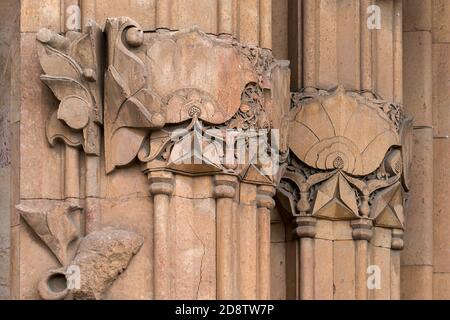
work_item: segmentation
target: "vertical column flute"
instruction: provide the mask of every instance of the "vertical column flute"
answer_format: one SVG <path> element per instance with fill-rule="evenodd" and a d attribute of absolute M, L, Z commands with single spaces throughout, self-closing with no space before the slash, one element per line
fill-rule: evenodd
<path fill-rule="evenodd" d="M 271 259 L 270 255 L 271 237 L 270 228 L 271 230 L 270 210 L 274 208 L 275 204 L 273 197 L 275 194 L 275 188 L 271 186 L 264 186 L 262 185 L 258 187 L 257 203 L 258 211 L 258 253 L 257 257 L 258 261 L 257 277 L 258 281 L 258 299 L 263 300 L 270 300 L 270 294 L 271 272 L 270 265 Z"/>
<path fill-rule="evenodd" d="M 300 214 L 295 221 L 297 225 L 296 233 L 299 238 L 300 251 L 299 256 L 299 264 L 300 268 L 299 275 L 299 295 L 301 300 L 313 300 L 314 298 L 315 275 L 314 274 L 315 256 L 314 252 L 316 231 L 316 218 L 313 217 L 307 214 L 310 210 L 309 195 L 310 184 L 306 183 L 302 183 L 300 187 L 300 200 L 297 205 L 297 209 L 300 213 Z"/>
<path fill-rule="evenodd" d="M 367 300 L 368 296 L 367 287 L 367 283 L 368 251 L 368 244 L 372 237 L 373 233 L 372 229 L 373 225 L 372 221 L 367 218 L 364 218 L 352 221 L 351 225 L 353 230 L 352 231 L 352 235 L 355 242 L 355 248 L 356 266 L 355 264 L 356 298 L 358 300 Z"/>
<path fill-rule="evenodd" d="M 174 189 L 174 178 L 172 173 L 164 171 L 148 172 L 149 188 L 150 193 L 153 197 L 153 224 L 154 228 L 153 232 L 154 236 L 153 243 L 153 268 L 154 300 L 167 300 L 171 298 L 171 281 L 169 272 L 170 268 L 169 235 L 169 231 L 170 199 Z"/>
<path fill-rule="evenodd" d="M 217 225 L 216 229 L 217 265 L 217 299 L 222 300 L 234 299 L 233 273 L 234 258 L 233 233 L 233 203 L 238 182 L 236 177 L 227 175 L 216 175 L 214 193 L 216 200 L 216 220 Z"/>

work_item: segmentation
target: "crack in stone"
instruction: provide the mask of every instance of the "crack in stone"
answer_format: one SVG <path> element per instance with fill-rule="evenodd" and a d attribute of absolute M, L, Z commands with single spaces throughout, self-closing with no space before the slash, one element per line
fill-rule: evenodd
<path fill-rule="evenodd" d="M 202 257 L 200 263 L 200 273 L 199 280 L 196 293 L 196 300 L 198 300 L 199 296 L 200 287 L 202 282 L 203 276 L 203 268 L 204 260 L 206 253 L 206 247 L 204 243 L 192 226 L 189 220 L 189 226 L 195 236 L 201 244 L 203 249 L 203 252 Z"/>

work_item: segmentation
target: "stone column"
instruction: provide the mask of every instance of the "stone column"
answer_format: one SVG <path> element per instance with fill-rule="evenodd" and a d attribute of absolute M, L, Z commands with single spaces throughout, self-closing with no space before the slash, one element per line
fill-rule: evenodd
<path fill-rule="evenodd" d="M 369 252 L 368 249 L 368 243 L 372 237 L 372 228 L 373 226 L 372 221 L 366 218 L 361 219 L 352 221 L 351 225 L 353 230 L 352 235 L 355 242 L 355 257 L 356 261 L 355 268 L 355 295 L 357 300 L 367 300 L 368 294 L 367 289 L 367 272 Z"/>
<path fill-rule="evenodd" d="M 271 254 L 270 250 L 271 244 L 270 227 L 271 229 L 270 210 L 274 208 L 275 204 L 273 197 L 275 194 L 275 188 L 271 186 L 264 186 L 260 185 L 257 190 L 258 222 L 258 268 L 257 272 L 258 276 L 257 280 L 258 284 L 258 300 L 269 300 L 271 296 L 270 283 L 271 285 L 271 271 L 270 267 L 271 259 Z"/>
<path fill-rule="evenodd" d="M 434 141 L 433 145 L 434 153 L 434 178 L 433 233 L 434 237 L 433 256 L 433 299 L 450 299 L 450 256 L 449 252 L 450 234 L 450 199 L 448 195 L 450 191 L 450 156 L 450 94 L 448 78 L 450 80 L 450 63 L 449 59 L 450 49 L 450 2 L 443 0 L 433 0 L 432 46 L 433 58 L 433 113 Z"/>
<path fill-rule="evenodd" d="M 391 285 L 390 292 L 391 296 L 391 300 L 401 300 L 401 280 L 400 276 L 401 270 L 401 251 L 404 247 L 404 243 L 403 239 L 404 231 L 400 229 L 392 229 L 391 250 L 392 248 L 391 255 L 391 270 L 390 277 Z"/>
<path fill-rule="evenodd" d="M 316 230 L 315 231 L 316 219 L 308 216 L 302 216 L 295 219 L 297 226 L 296 232 L 299 239 L 299 250 L 300 248 L 299 257 L 299 294 L 301 300 L 314 300 L 315 276 L 314 272 L 315 262 L 314 249 Z"/>
<path fill-rule="evenodd" d="M 336 284 L 336 290 L 331 296 L 342 299 L 365 299 L 369 297 L 366 285 L 369 257 L 374 256 L 384 272 L 398 274 L 398 262 L 388 254 L 386 245 L 381 239 L 381 234 L 391 233 L 391 229 L 402 229 L 404 220 L 403 211 L 393 207 L 401 204 L 398 188 L 410 189 L 406 183 L 409 163 L 406 144 L 392 154 L 380 143 L 372 139 L 369 127 L 376 122 L 386 123 L 390 112 L 396 112 L 400 118 L 396 120 L 390 117 L 390 130 L 396 138 L 384 140 L 393 146 L 404 143 L 403 132 L 408 128 L 407 117 L 402 108 L 403 85 L 402 46 L 402 0 L 383 1 L 379 0 L 345 1 L 303 0 L 301 8 L 291 6 L 296 11 L 293 15 L 298 26 L 290 26 L 296 35 L 302 33 L 303 39 L 294 51 L 291 47 L 289 55 L 294 61 L 296 83 L 302 85 L 298 100 L 294 94 L 294 105 L 301 105 L 289 131 L 295 138 L 290 139 L 291 153 L 299 158 L 292 160 L 292 165 L 298 169 L 297 174 L 311 186 L 310 206 L 303 215 L 310 216 L 320 222 L 318 239 L 324 242 L 321 253 L 331 256 L 326 241 L 334 241 L 333 248 L 336 259 L 332 260 L 335 279 L 324 277 L 307 285 L 311 288 L 301 288 L 304 277 L 300 276 L 300 298 L 314 297 L 314 290 L 322 290 L 314 285 L 325 287 L 326 293 L 331 284 Z M 380 117 L 372 111 L 365 127 L 357 133 L 349 133 L 362 124 L 350 124 L 343 115 L 347 112 L 356 116 L 339 91 L 344 92 L 362 108 L 375 111 L 381 107 L 377 102 L 383 100 L 382 104 L 393 109 Z M 300 273 L 308 268 L 303 256 L 309 257 L 313 241 L 300 239 Z M 388 163 L 403 166 L 404 176 L 397 170 L 392 170 L 383 178 L 370 176 L 377 171 L 377 166 Z M 363 156 L 364 148 L 357 152 L 360 144 L 372 144 L 369 148 L 379 149 L 376 156 Z M 347 162 L 360 157 L 360 151 L 363 170 L 347 167 Z M 329 176 L 303 168 L 302 162 L 313 168 L 329 170 Z M 381 230 L 374 244 L 371 235 L 371 222 Z M 286 177 L 289 184 L 302 193 L 302 181 L 293 182 Z M 344 146 L 348 137 L 358 148 Z M 391 290 L 387 290 L 376 297 L 389 297 Z M 392 215 L 397 217 L 388 222 L 384 215 Z M 335 97 L 328 100 L 325 90 Z M 312 113 L 322 120 L 311 120 Z M 390 287 L 389 277 L 385 277 L 386 284 Z M 382 205 L 390 202 L 385 211 Z M 372 181 L 365 184 L 364 177 Z M 303 136 L 303 141 L 299 141 L 298 136 Z M 292 201 L 302 201 L 301 197 Z M 303 130 L 302 125 L 311 131 Z M 355 286 L 347 285 L 353 281 Z M 404 183 L 399 187 L 400 179 Z M 333 123 L 328 128 L 327 122 Z"/>
<path fill-rule="evenodd" d="M 406 208 L 407 222 L 408 227 L 405 233 L 405 248 L 401 255 L 402 283 L 402 299 L 432 299 L 433 251 L 433 171 L 434 164 L 433 153 L 433 125 L 432 76 L 432 0 L 423 1 L 406 1 L 404 9 L 405 15 L 405 20 L 403 32 L 404 40 L 404 74 L 405 78 L 404 93 L 404 103 L 405 107 L 414 119 L 414 149 L 411 173 L 411 193 L 408 207 Z"/>
<path fill-rule="evenodd" d="M 153 270 L 154 300 L 165 300 L 171 298 L 170 256 L 169 239 L 169 210 L 170 198 L 173 192 L 173 174 L 165 171 L 156 171 L 148 174 L 150 194 L 153 196 Z"/>
<path fill-rule="evenodd" d="M 234 207 L 233 203 L 236 192 L 237 183 L 237 177 L 226 175 L 215 175 L 215 183 L 214 194 L 216 198 L 216 228 L 217 232 L 216 237 L 217 257 L 216 261 L 217 275 L 217 299 L 222 300 L 229 300 L 234 298 L 234 261 L 233 257 L 235 256 L 233 230 L 234 226 Z"/>

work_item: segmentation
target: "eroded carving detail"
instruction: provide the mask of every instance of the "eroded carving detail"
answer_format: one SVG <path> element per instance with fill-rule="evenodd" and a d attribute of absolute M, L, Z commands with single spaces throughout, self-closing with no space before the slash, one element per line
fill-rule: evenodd
<path fill-rule="evenodd" d="M 39 46 L 38 51 L 40 63 L 45 74 L 41 76 L 42 81 L 51 89 L 60 102 L 58 109 L 51 115 L 47 124 L 47 138 L 52 145 L 59 139 L 71 146 L 82 146 L 86 154 L 100 155 L 100 131 L 99 126 L 103 121 L 102 95 L 103 77 L 102 65 L 103 35 L 101 29 L 92 21 L 87 27 L 87 33 L 69 32 L 64 37 L 47 29 L 41 29 L 37 35 Z"/>
<path fill-rule="evenodd" d="M 47 246 L 56 257 L 61 267 L 49 270 L 41 278 L 38 285 L 38 292 L 44 300 L 58 300 L 65 299 L 71 294 L 74 299 L 101 299 L 108 288 L 127 267 L 132 258 L 139 250 L 143 243 L 143 237 L 132 232 L 120 230 L 109 227 L 93 232 L 82 238 L 79 227 L 71 216 L 82 208 L 69 202 L 53 201 L 43 201 L 33 200 L 16 206 L 20 214 L 31 228 Z M 75 276 L 79 276 L 79 286 L 69 287 L 71 272 L 75 268 L 79 273 Z"/>

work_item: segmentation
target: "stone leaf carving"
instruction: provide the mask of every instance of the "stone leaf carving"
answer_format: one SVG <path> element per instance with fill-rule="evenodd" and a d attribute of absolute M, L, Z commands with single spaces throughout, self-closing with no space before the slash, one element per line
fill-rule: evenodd
<path fill-rule="evenodd" d="M 58 109 L 51 115 L 47 124 L 47 136 L 50 143 L 54 144 L 56 140 L 61 140 L 71 146 L 82 146 L 87 154 L 100 155 L 99 137 L 100 133 L 98 126 L 103 122 L 102 96 L 103 78 L 102 60 L 103 40 L 103 34 L 101 30 L 94 22 L 89 22 L 86 33 L 68 32 L 65 37 L 46 29 L 40 29 L 37 35 L 39 60 L 45 74 L 41 76 L 41 80 L 51 89 L 60 102 Z"/>
<path fill-rule="evenodd" d="M 80 287 L 72 289 L 73 299 L 93 299 L 97 300 L 101 299 L 106 291 L 123 271 L 127 268 L 132 258 L 139 250 L 143 243 L 143 237 L 131 232 L 107 227 L 102 230 L 91 233 L 82 239 L 76 255 L 71 264 L 73 266 L 78 266 L 80 270 Z"/>
<path fill-rule="evenodd" d="M 404 229 L 403 202 L 403 190 L 408 191 L 408 174 L 411 158 L 411 119 L 404 114 L 401 106 L 387 102 L 374 95 L 372 97 L 354 92 L 346 92 L 342 86 L 331 92 L 312 89 L 293 95 L 292 121 L 290 127 L 289 145 L 291 152 L 288 166 L 279 188 L 278 197 L 284 208 L 293 215 L 311 215 L 318 218 L 336 220 L 367 218 L 374 221 L 374 225 L 396 229 Z"/>
<path fill-rule="evenodd" d="M 33 203 L 22 203 L 16 206 L 22 217 L 33 230 L 51 251 L 62 265 L 66 265 L 70 261 L 71 257 L 69 246 L 76 247 L 76 241 L 79 237 L 79 233 L 70 216 L 72 212 L 82 210 L 79 206 L 64 202 L 58 202 L 50 204 L 37 201 L 33 201 Z"/>
<path fill-rule="evenodd" d="M 209 126 L 218 126 L 271 128 L 273 118 L 278 124 L 287 112 L 273 116 L 264 112 L 265 107 L 264 103 L 284 103 L 282 110 L 289 109 L 289 80 L 282 82 L 283 88 L 277 88 L 276 93 L 264 99 L 258 98 L 266 96 L 265 91 L 276 87 L 271 78 L 271 71 L 277 64 L 268 51 L 244 46 L 231 39 L 224 39 L 204 33 L 195 28 L 172 32 L 143 32 L 141 27 L 130 18 L 108 18 L 106 29 L 108 44 L 108 68 L 105 80 L 105 139 L 106 169 L 108 173 L 134 160 L 139 153 L 139 160 L 151 161 L 172 146 L 167 135 L 157 132 L 163 127 L 169 131 L 178 125 L 189 127 L 196 120 L 204 122 Z M 287 66 L 283 66 L 274 77 L 288 77 Z M 150 143 L 142 143 L 151 131 Z M 281 94 L 286 96 L 283 102 Z"/>
<path fill-rule="evenodd" d="M 132 258 L 139 250 L 143 243 L 143 237 L 135 233 L 109 227 L 93 232 L 82 238 L 78 228 L 74 223 L 72 215 L 82 208 L 66 201 L 29 200 L 16 206 L 22 217 L 36 234 L 46 245 L 55 256 L 62 267 L 48 270 L 42 277 L 38 284 L 38 291 L 43 300 L 58 300 L 65 299 L 71 294 L 74 299 L 101 299 L 106 291 L 117 278 L 128 266 Z M 79 278 L 79 286 L 69 287 L 75 269 Z"/>
<path fill-rule="evenodd" d="M 101 299 L 112 284 L 118 277 L 128 266 L 132 258 L 139 250 L 143 243 L 143 237 L 132 232 L 107 227 L 101 230 L 93 232 L 81 239 L 76 253 L 69 263 L 64 263 L 63 267 L 49 270 L 43 275 L 38 285 L 38 291 L 41 297 L 45 300 L 61 300 L 70 297 L 74 299 L 86 300 Z"/>
<path fill-rule="evenodd" d="M 369 174 L 376 170 L 381 163 L 387 152 L 392 146 L 400 146 L 400 139 L 395 124 L 382 110 L 373 107 L 361 97 L 356 98 L 345 91 L 342 87 L 338 87 L 334 92 L 319 92 L 309 97 L 305 95 L 296 113 L 289 142 L 290 149 L 300 160 L 312 167 L 323 170 L 330 170 L 338 168 L 349 174 L 361 176 Z"/>

